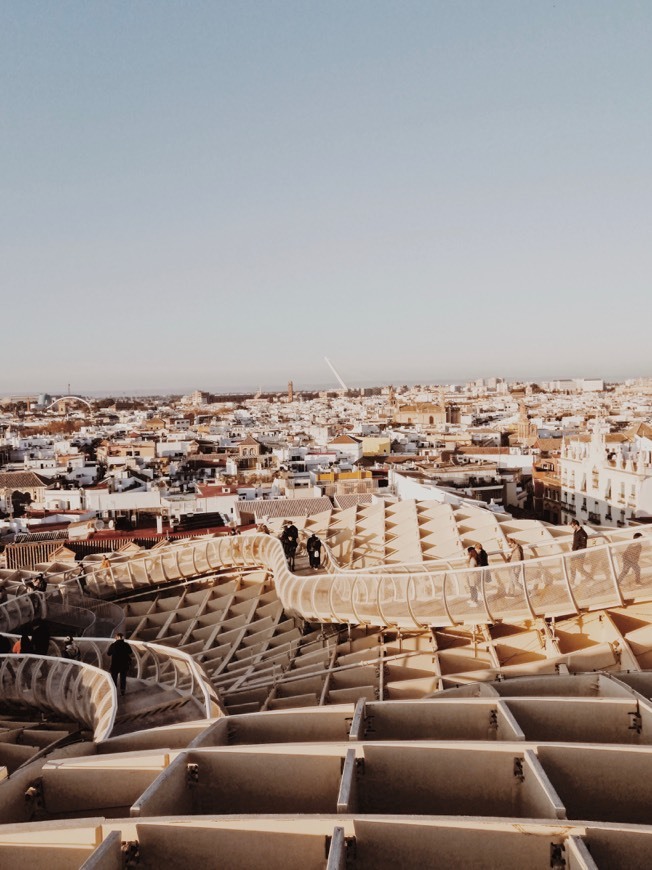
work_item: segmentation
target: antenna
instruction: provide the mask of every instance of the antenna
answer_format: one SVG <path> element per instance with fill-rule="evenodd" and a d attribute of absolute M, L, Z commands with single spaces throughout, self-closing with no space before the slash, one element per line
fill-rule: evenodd
<path fill-rule="evenodd" d="M 341 385 L 342 389 L 348 392 L 348 387 L 338 373 L 335 368 L 327 357 L 325 355 L 324 359 L 327 364 L 335 376 L 340 385 Z"/>

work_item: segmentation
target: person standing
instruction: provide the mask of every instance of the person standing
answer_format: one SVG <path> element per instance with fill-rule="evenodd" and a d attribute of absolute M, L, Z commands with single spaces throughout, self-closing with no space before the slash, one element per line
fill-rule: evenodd
<path fill-rule="evenodd" d="M 479 586 L 475 573 L 469 574 L 468 589 L 470 596 L 469 604 L 473 606 L 478 606 L 478 596 Z M 467 549 L 467 560 L 470 569 L 480 568 L 477 549 L 473 546 L 469 546 Z"/>
<path fill-rule="evenodd" d="M 513 538 L 507 538 L 506 541 L 510 549 L 508 553 L 503 555 L 504 561 L 507 562 L 520 562 L 524 560 L 524 554 L 523 547 Z"/>
<path fill-rule="evenodd" d="M 491 582 L 492 578 L 489 570 L 488 569 L 489 562 L 488 555 L 486 551 L 481 543 L 477 543 L 475 546 L 478 562 L 478 566 L 482 568 L 481 578 L 482 578 L 481 582 L 484 584 Z"/>
<path fill-rule="evenodd" d="M 79 661 L 81 657 L 81 653 L 79 647 L 74 640 L 72 636 L 68 636 L 65 641 L 63 651 L 63 657 L 67 659 Z"/>
<path fill-rule="evenodd" d="M 310 568 L 319 569 L 320 565 L 322 543 L 319 537 L 313 532 L 307 541 L 306 546 L 309 557 Z"/>
<path fill-rule="evenodd" d="M 281 536 L 281 541 L 283 546 L 290 570 L 295 571 L 295 558 L 298 542 L 298 530 L 296 526 L 290 522 L 285 527 Z"/>
<path fill-rule="evenodd" d="M 130 645 L 125 641 L 123 633 L 118 633 L 115 640 L 108 648 L 107 653 L 111 660 L 110 668 L 110 672 L 116 686 L 120 688 L 121 695 L 124 695 L 126 691 L 126 680 L 133 654 Z"/>
<path fill-rule="evenodd" d="M 50 628 L 47 622 L 43 620 L 37 620 L 34 625 L 32 633 L 32 639 L 33 651 L 38 655 L 47 656 L 48 652 L 50 640 Z"/>
<path fill-rule="evenodd" d="M 572 552 L 573 554 L 570 559 L 570 575 L 571 582 L 575 583 L 575 579 L 578 572 L 583 575 L 585 579 L 592 580 L 591 576 L 584 567 L 585 550 L 587 549 L 588 537 L 586 532 L 577 519 L 571 521 L 571 527 L 573 531 Z"/>
<path fill-rule="evenodd" d="M 15 654 L 24 654 L 33 653 L 33 645 L 27 632 L 22 632 L 20 639 L 15 642 L 12 648 L 12 652 Z"/>
<path fill-rule="evenodd" d="M 87 580 L 83 564 L 79 566 L 79 570 L 77 580 L 79 588 L 81 595 L 85 594 L 87 590 Z"/>
<path fill-rule="evenodd" d="M 508 563 L 519 563 L 524 561 L 524 554 L 523 547 L 512 537 L 506 539 L 509 549 L 508 553 L 502 553 L 503 560 Z M 520 578 L 520 568 L 514 566 L 511 588 L 505 592 L 510 596 L 515 594 L 515 590 Z"/>

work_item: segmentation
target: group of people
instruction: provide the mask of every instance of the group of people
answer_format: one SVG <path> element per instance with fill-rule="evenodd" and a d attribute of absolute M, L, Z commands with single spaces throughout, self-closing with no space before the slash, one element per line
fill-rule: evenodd
<path fill-rule="evenodd" d="M 21 637 L 13 644 L 12 653 L 19 654 L 24 654 L 29 653 L 46 656 L 48 653 L 50 642 L 50 627 L 47 621 L 39 619 L 33 623 L 30 638 L 30 633 L 27 629 L 21 633 Z"/>
<path fill-rule="evenodd" d="M 576 586 L 579 578 L 593 582 L 594 578 L 585 567 L 585 560 L 588 543 L 588 534 L 575 518 L 570 524 L 573 531 L 570 557 L 568 561 L 570 583 Z M 633 535 L 633 540 L 622 553 L 622 566 L 616 581 L 620 584 L 631 572 L 635 585 L 642 585 L 641 579 L 640 558 L 642 551 L 642 534 L 638 532 Z M 489 563 L 488 556 L 481 543 L 467 547 L 467 561 L 470 568 L 488 568 Z M 521 563 L 525 558 L 523 547 L 513 537 L 506 538 L 509 550 L 500 554 L 505 562 Z M 468 584 L 471 606 L 477 606 L 480 590 L 480 577 L 490 583 L 493 579 L 488 569 L 476 578 L 469 578 Z M 507 595 L 513 594 L 517 585 L 520 581 L 520 569 L 516 567 L 511 588 L 506 587 L 503 591 Z M 550 586 L 553 576 L 544 563 L 541 567 L 541 575 L 544 581 L 544 586 Z"/>
<path fill-rule="evenodd" d="M 15 654 L 32 654 L 45 656 L 49 654 L 51 631 L 47 620 L 36 620 L 33 625 L 31 631 L 24 630 L 11 648 L 11 652 Z M 72 636 L 68 635 L 65 639 L 63 646 L 62 657 L 73 660 L 80 660 L 81 655 L 79 647 Z"/>
<path fill-rule="evenodd" d="M 584 563 L 588 541 L 587 533 L 577 520 L 573 520 L 570 525 L 573 529 L 572 556 L 570 562 L 570 570 L 571 582 L 576 583 L 576 578 L 579 573 L 587 581 L 593 581 L 593 576 L 584 568 Z M 633 540 L 622 552 L 622 566 L 616 581 L 620 584 L 631 572 L 633 576 L 635 585 L 642 585 L 641 579 L 640 558 L 642 551 L 642 533 L 638 532 L 633 535 Z"/>
<path fill-rule="evenodd" d="M 295 524 L 290 521 L 286 521 L 280 536 L 280 538 L 290 571 L 295 571 L 295 560 L 299 539 L 299 532 Z M 319 537 L 313 532 L 308 538 L 306 542 L 306 548 L 308 555 L 310 568 L 315 569 L 319 569 L 321 565 L 321 555 L 322 543 Z"/>
<path fill-rule="evenodd" d="M 126 691 L 126 681 L 131 664 L 133 655 L 130 645 L 125 641 L 123 633 L 117 633 L 113 643 L 108 647 L 107 654 L 110 660 L 109 670 L 114 682 L 123 696 Z M 15 654 L 25 654 L 48 655 L 50 640 L 50 628 L 46 620 L 37 620 L 32 629 L 30 637 L 30 631 L 23 631 L 20 638 L 12 645 L 11 652 Z M 64 641 L 62 657 L 70 660 L 79 661 L 81 657 L 81 650 L 72 636 L 68 635 Z"/>

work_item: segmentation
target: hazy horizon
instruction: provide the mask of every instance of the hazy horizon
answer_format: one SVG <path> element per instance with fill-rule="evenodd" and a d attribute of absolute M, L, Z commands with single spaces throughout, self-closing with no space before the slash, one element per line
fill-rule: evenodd
<path fill-rule="evenodd" d="M 87 390 L 75 389 L 75 385 L 71 383 L 71 394 L 94 398 L 185 395 L 197 390 L 218 395 L 233 393 L 256 393 L 261 387 L 263 393 L 286 392 L 288 383 L 263 384 L 243 383 L 229 388 L 202 383 L 172 388 L 163 386 L 117 388 L 100 390 Z M 390 386 L 412 386 L 460 385 L 482 378 L 501 377 L 510 384 L 523 382 L 538 383 L 547 381 L 580 378 L 602 378 L 607 383 L 621 383 L 627 380 L 648 377 L 645 375 L 637 374 L 620 377 L 610 377 L 597 373 L 581 374 L 567 373 L 560 375 L 520 376 L 509 376 L 490 374 L 478 374 L 468 378 L 450 379 L 414 379 L 396 378 L 359 381 L 345 381 L 350 389 Z M 336 391 L 341 387 L 336 381 L 300 382 L 294 380 L 293 385 L 295 392 L 326 391 Z M 43 394 L 56 396 L 66 394 L 66 389 L 56 389 L 9 390 L 0 397 L 24 394 L 35 395 Z"/>

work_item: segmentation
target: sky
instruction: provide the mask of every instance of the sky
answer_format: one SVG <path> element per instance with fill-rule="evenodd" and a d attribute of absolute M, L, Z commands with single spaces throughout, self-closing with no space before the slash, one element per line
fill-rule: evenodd
<path fill-rule="evenodd" d="M 327 354 L 347 383 L 440 382 L 482 377 L 651 376 L 652 270 L 652 5 L 646 0 L 327 0 L 175 0 L 128 2 L 0 0 L 0 395 L 22 392 L 102 391 L 271 388 L 285 383 L 337 385 L 323 359 Z"/>

